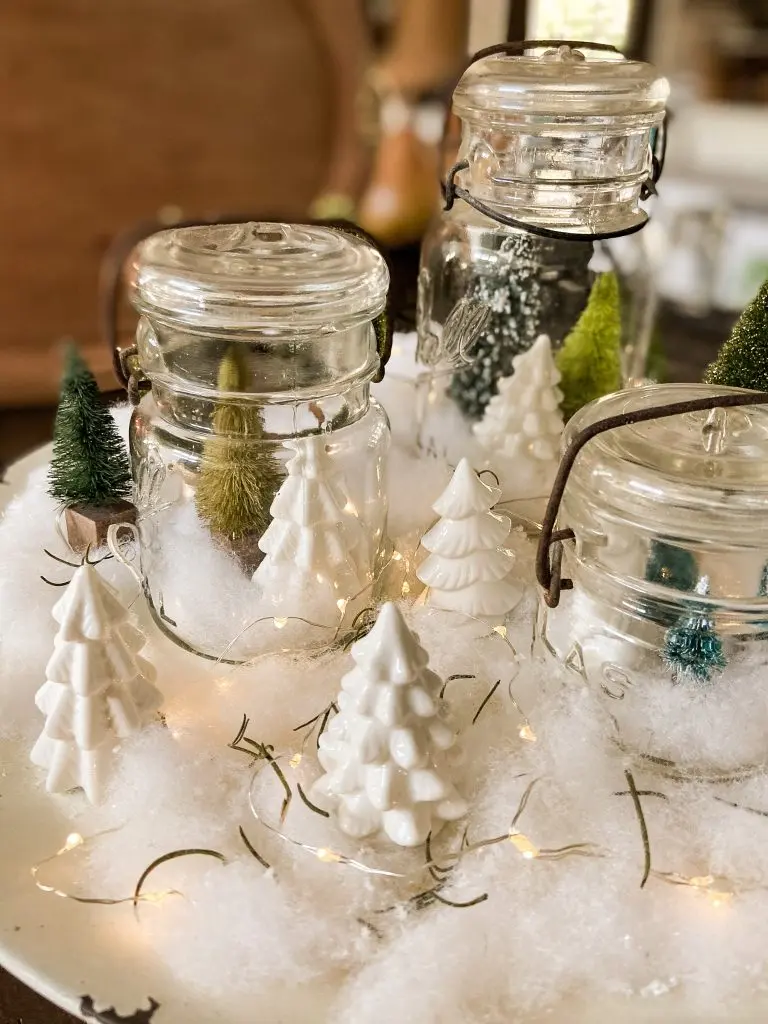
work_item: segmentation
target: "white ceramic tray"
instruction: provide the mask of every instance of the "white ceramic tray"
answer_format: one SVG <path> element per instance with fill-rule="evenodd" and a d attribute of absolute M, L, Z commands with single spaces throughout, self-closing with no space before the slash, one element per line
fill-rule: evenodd
<path fill-rule="evenodd" d="M 229 997 L 213 1001 L 187 992 L 151 953 L 130 905 L 108 907 L 83 905 L 38 891 L 32 879 L 29 868 L 62 846 L 70 829 L 57 801 L 45 794 L 23 748 L 0 740 L 0 964 L 34 990 L 69 1012 L 81 1017 L 81 999 L 89 995 L 98 1010 L 113 1006 L 127 1024 L 148 1024 L 150 997 L 160 1005 L 151 1018 L 152 1024 L 323 1024 L 333 1019 L 328 1010 L 333 998 L 333 985 L 276 991 L 256 999 Z M 675 994 L 657 998 L 630 1000 L 571 1000 L 535 1018 L 516 1016 L 504 1024 L 640 1024 L 697 1024 L 727 1020 L 731 1024 L 750 1024 L 768 1020 L 768 1006 L 751 1002 L 747 996 L 741 1012 L 722 1014 L 716 1006 L 706 1019 L 687 1010 L 683 998 Z M 50 448 L 46 446 L 24 459 L 9 470 L 7 486 L 0 487 L 0 510 L 22 489 L 29 473 L 49 460 Z M 392 1022 L 398 1021 L 397 1007 L 392 1007 Z"/>

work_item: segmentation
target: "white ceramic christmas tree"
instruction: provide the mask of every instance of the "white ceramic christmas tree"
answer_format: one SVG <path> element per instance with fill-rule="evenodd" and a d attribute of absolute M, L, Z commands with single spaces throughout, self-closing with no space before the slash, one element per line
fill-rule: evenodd
<path fill-rule="evenodd" d="M 476 437 L 489 454 L 489 463 L 499 474 L 502 481 L 504 496 L 510 498 L 529 498 L 543 496 L 549 493 L 558 467 L 560 443 L 564 422 L 559 408 L 563 397 L 558 385 L 561 376 L 555 365 L 549 338 L 542 334 L 530 349 L 513 360 L 514 374 L 499 381 L 498 392 L 488 404 L 483 419 L 473 427 Z"/>
<path fill-rule="evenodd" d="M 428 656 L 394 604 L 383 605 L 371 632 L 352 646 L 351 654 L 356 666 L 344 676 L 337 702 L 340 711 L 320 738 L 318 755 L 325 772 L 312 789 L 316 800 L 334 810 L 341 830 L 356 839 L 382 833 L 397 845 L 409 847 L 423 844 L 430 833 L 434 836 L 445 823 L 465 816 L 468 807 L 451 782 L 446 753 L 455 745 L 455 735 L 442 718 L 439 702 L 441 679 L 428 668 Z"/>
<path fill-rule="evenodd" d="M 163 698 L 152 682 L 155 675 L 153 666 L 138 655 L 146 640 L 129 620 L 129 614 L 114 591 L 87 562 L 77 569 L 62 598 L 54 605 L 53 616 L 60 626 L 54 642 L 54 650 L 46 668 L 46 681 L 36 694 L 36 704 L 46 717 L 45 725 L 31 752 L 32 762 L 47 769 L 46 789 L 55 794 L 82 787 L 90 803 L 100 803 L 110 774 L 114 750 L 120 740 L 134 733 L 154 718 Z"/>
<path fill-rule="evenodd" d="M 422 546 L 431 554 L 417 569 L 418 578 L 430 588 L 428 600 L 433 606 L 456 611 L 468 615 L 493 618 L 502 617 L 514 607 L 521 595 L 521 588 L 507 578 L 514 562 L 514 553 L 503 546 L 512 529 L 509 519 L 490 510 L 500 496 L 500 489 L 483 482 L 465 458 L 458 465 L 447 488 L 432 507 L 441 518 L 422 538 Z"/>
<path fill-rule="evenodd" d="M 362 589 L 359 566 L 365 559 L 365 539 L 360 521 L 350 507 L 340 474 L 327 450 L 325 436 L 315 435 L 287 442 L 286 447 L 296 452 L 287 463 L 287 476 L 271 504 L 272 521 L 259 541 L 259 546 L 266 556 L 253 574 L 253 580 L 259 587 L 265 600 L 280 614 L 303 617 L 330 624 L 338 620 L 342 604 Z"/>

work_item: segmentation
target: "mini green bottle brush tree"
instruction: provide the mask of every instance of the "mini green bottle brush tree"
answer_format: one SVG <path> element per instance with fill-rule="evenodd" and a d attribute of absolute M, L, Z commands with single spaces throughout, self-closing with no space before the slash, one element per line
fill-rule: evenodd
<path fill-rule="evenodd" d="M 104 545 L 109 526 L 115 523 L 135 521 L 136 509 L 128 500 L 132 494 L 132 482 L 127 450 L 109 409 L 103 404 L 97 382 L 75 347 L 71 345 L 67 350 L 54 429 L 53 452 L 49 473 L 49 493 L 65 508 L 65 523 L 68 541 L 74 551 L 79 553 Z"/>
<path fill-rule="evenodd" d="M 735 325 L 730 336 L 720 350 L 716 359 L 706 370 L 704 378 L 705 383 L 763 391 L 768 391 L 768 280 L 766 280 L 751 303 L 745 308 Z"/>
<path fill-rule="evenodd" d="M 253 572 L 263 556 L 258 546 L 259 539 L 271 522 L 270 506 L 284 475 L 280 464 L 266 443 L 263 419 L 259 408 L 230 397 L 220 403 L 213 417 L 213 435 L 205 444 L 196 494 L 196 505 L 199 516 L 207 524 L 215 538 L 235 553 L 246 572 Z M 247 371 L 240 348 L 232 343 L 222 358 L 218 378 L 218 391 L 229 396 L 245 391 Z"/>

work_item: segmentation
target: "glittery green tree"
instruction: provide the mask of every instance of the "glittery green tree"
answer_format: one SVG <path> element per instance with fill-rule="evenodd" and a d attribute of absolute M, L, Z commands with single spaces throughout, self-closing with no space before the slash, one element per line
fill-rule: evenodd
<path fill-rule="evenodd" d="M 560 387 L 564 394 L 562 410 L 566 420 L 587 403 L 619 389 L 622 385 L 621 354 L 621 314 L 618 281 L 613 272 L 599 275 L 593 285 L 586 307 L 556 356 L 556 364 L 562 376 Z"/>
<path fill-rule="evenodd" d="M 54 431 L 53 452 L 48 479 L 50 495 L 64 506 L 84 506 L 102 508 L 130 498 L 132 486 L 127 450 L 109 410 L 102 402 L 97 382 L 75 347 L 71 345 L 67 350 Z"/>
<path fill-rule="evenodd" d="M 721 641 L 706 610 L 702 608 L 682 615 L 676 624 L 666 631 L 662 656 L 665 665 L 671 671 L 675 682 L 709 683 L 714 674 L 725 668 L 726 662 Z M 708 593 L 708 580 L 704 576 L 696 587 L 697 593 L 704 594 Z"/>
<path fill-rule="evenodd" d="M 283 476 L 280 465 L 264 441 L 264 426 L 260 410 L 254 405 L 231 399 L 223 399 L 213 416 L 213 436 L 205 443 L 196 493 L 196 504 L 199 515 L 210 527 L 213 533 L 235 544 L 246 537 L 260 537 L 270 522 L 270 505 Z M 230 395 L 244 390 L 245 368 L 240 347 L 233 343 L 224 355 L 219 369 L 218 386 L 220 392 Z"/>
<path fill-rule="evenodd" d="M 744 310 L 735 325 L 729 337 L 721 348 L 715 361 L 708 366 L 704 377 L 705 383 L 764 391 L 768 391 L 768 280 L 766 280 L 753 300 Z"/>
<path fill-rule="evenodd" d="M 512 374 L 514 358 L 531 347 L 541 333 L 547 333 L 555 343 L 569 330 L 583 308 L 588 294 L 592 275 L 588 268 L 594 250 L 591 243 L 545 239 L 515 230 L 502 241 L 495 259 L 479 266 L 474 277 L 464 285 L 464 296 L 490 311 L 479 339 L 471 348 L 471 363 L 455 372 L 449 392 L 461 410 L 471 419 L 479 419 L 497 391 L 499 380 Z"/>

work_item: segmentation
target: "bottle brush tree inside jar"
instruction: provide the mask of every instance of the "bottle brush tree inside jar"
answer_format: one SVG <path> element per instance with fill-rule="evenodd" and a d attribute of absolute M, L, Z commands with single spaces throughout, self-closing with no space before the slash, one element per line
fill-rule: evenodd
<path fill-rule="evenodd" d="M 618 281 L 614 273 L 603 273 L 595 280 L 586 307 L 556 356 L 556 364 L 561 375 L 560 388 L 563 393 L 562 411 L 566 420 L 586 404 L 620 389 L 622 385 L 621 350 L 622 331 Z"/>
<path fill-rule="evenodd" d="M 246 572 L 253 572 L 263 557 L 257 543 L 270 523 L 270 506 L 283 476 L 280 464 L 266 439 L 262 414 L 258 407 L 224 397 L 213 415 L 213 435 L 205 442 L 196 494 L 196 505 L 199 516 L 207 524 L 215 538 L 233 551 Z M 223 356 L 218 375 L 218 389 L 224 396 L 244 391 L 246 371 L 243 355 L 237 344 L 232 343 Z"/>
<path fill-rule="evenodd" d="M 53 451 L 48 481 L 50 495 L 64 506 L 67 538 L 71 548 L 78 553 L 104 545 L 110 524 L 135 521 L 136 509 L 129 499 L 133 491 L 127 450 L 109 410 L 102 401 L 97 382 L 75 347 L 71 345 L 67 351 L 54 430 Z"/>

